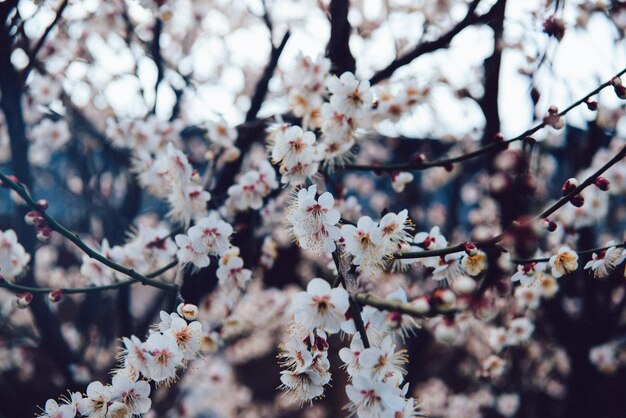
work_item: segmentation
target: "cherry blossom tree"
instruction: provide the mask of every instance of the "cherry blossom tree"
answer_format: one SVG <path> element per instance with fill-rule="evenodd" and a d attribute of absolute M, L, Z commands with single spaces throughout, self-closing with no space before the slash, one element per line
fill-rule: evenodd
<path fill-rule="evenodd" d="M 0 0 L 0 392 L 0 417 L 360 417 L 619 417 L 626 408 L 626 243 L 626 84 L 626 3 L 619 0 L 584 1 L 441 0 L 437 1 L 365 0 Z"/>

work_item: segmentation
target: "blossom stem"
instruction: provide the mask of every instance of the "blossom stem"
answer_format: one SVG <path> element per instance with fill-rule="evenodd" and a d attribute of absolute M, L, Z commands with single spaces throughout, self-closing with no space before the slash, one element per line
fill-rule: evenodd
<path fill-rule="evenodd" d="M 37 202 L 34 200 L 23 185 L 15 182 L 5 175 L 0 172 L 0 178 L 3 186 L 8 187 L 15 191 L 26 203 L 30 207 L 38 211 L 39 215 L 45 220 L 50 228 L 64 236 L 72 242 L 90 257 L 98 261 L 114 270 L 119 272 L 146 285 L 162 289 L 178 292 L 179 286 L 175 284 L 171 284 L 152 279 L 137 272 L 133 269 L 124 266 L 107 258 L 93 249 L 82 240 L 77 234 L 72 232 L 66 228 L 44 210 L 38 210 Z"/>
<path fill-rule="evenodd" d="M 442 311 L 431 308 L 431 311 L 425 313 L 422 311 L 417 309 L 409 303 L 403 303 L 396 301 L 389 300 L 367 293 L 360 293 L 355 296 L 355 300 L 359 302 L 362 305 L 367 305 L 382 310 L 397 312 L 415 317 L 420 317 L 422 318 L 435 316 L 441 314 L 450 314 L 455 312 L 452 310 Z"/>
<path fill-rule="evenodd" d="M 626 242 L 624 243 L 611 245 L 609 246 L 598 247 L 584 250 L 576 251 L 577 254 L 580 255 L 590 254 L 596 252 L 604 251 L 614 247 L 617 248 L 622 248 L 626 247 Z M 541 258 L 516 259 L 510 259 L 511 263 L 518 264 L 524 264 L 536 262 L 548 262 L 550 258 L 548 257 Z"/>
<path fill-rule="evenodd" d="M 586 179 L 569 193 L 565 195 L 535 217 L 523 223 L 518 226 L 526 226 L 538 220 L 546 218 L 570 201 L 573 197 L 581 193 L 584 189 L 592 184 L 602 174 L 626 156 L 626 146 L 623 146 L 615 156 Z M 408 252 L 391 255 L 393 259 L 407 259 L 422 258 L 447 255 L 465 250 L 465 243 L 436 250 L 429 250 L 418 252 Z M 479 248 L 484 248 L 492 246 L 501 241 L 512 229 L 516 227 L 516 224 L 511 224 L 499 234 L 491 238 L 473 243 Z"/>
<path fill-rule="evenodd" d="M 471 152 L 456 157 L 444 158 L 432 161 L 403 163 L 384 165 L 365 165 L 349 164 L 342 167 L 347 170 L 358 171 L 375 171 L 386 172 L 409 171 L 419 171 L 428 169 L 434 167 L 445 167 L 455 163 L 459 163 L 494 151 L 498 151 L 506 149 L 508 144 L 522 140 L 532 135 L 541 129 L 547 126 L 546 122 L 542 122 L 515 137 L 501 142 L 495 142 Z M 557 114 L 561 118 L 573 109 L 582 104 L 605 88 L 611 86 L 611 80 L 626 73 L 626 68 L 624 68 L 609 80 L 603 83 L 583 97 L 576 101 Z"/>
<path fill-rule="evenodd" d="M 356 295 L 351 294 L 346 283 L 346 279 L 344 275 L 350 275 L 350 265 L 347 258 L 342 254 L 340 254 L 341 250 L 339 248 L 332 253 L 334 263 L 338 272 L 337 278 L 332 285 L 335 287 L 341 284 L 348 290 L 350 309 L 355 325 L 355 326 L 359 333 L 365 348 L 369 348 L 370 344 L 361 314 L 361 306 L 357 299 Z M 354 277 L 350 280 L 356 284 L 358 278 Z"/>
<path fill-rule="evenodd" d="M 73 294 L 90 293 L 107 290 L 116 289 L 134 284 L 139 282 L 139 280 L 131 278 L 130 280 L 122 281 L 108 285 L 77 288 L 45 288 L 26 286 L 5 281 L 0 282 L 0 286 L 16 293 L 21 292 L 26 292 L 36 294 L 44 294 L 59 290 L 64 294 Z M 144 276 L 148 278 L 155 278 L 178 265 L 178 260 L 173 260 L 172 262 Z"/>

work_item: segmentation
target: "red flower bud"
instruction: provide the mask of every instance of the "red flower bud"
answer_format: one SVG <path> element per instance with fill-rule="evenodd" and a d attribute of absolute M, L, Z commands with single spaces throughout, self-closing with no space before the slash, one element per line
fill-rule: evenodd
<path fill-rule="evenodd" d="M 585 102 L 589 110 L 593 111 L 597 110 L 598 106 L 598 103 L 595 101 L 588 99 Z"/>
<path fill-rule="evenodd" d="M 48 294 L 48 298 L 51 303 L 56 303 L 60 301 L 62 299 L 63 295 L 63 291 L 61 289 L 57 289 L 52 291 Z"/>
<path fill-rule="evenodd" d="M 559 41 L 563 39 L 566 29 L 565 24 L 563 20 L 553 15 L 546 19 L 543 23 L 543 31 L 550 36 L 554 37 Z"/>
<path fill-rule="evenodd" d="M 578 182 L 576 178 L 570 178 L 563 184 L 562 188 L 562 192 L 563 196 L 564 196 L 570 193 L 579 186 Z"/>
<path fill-rule="evenodd" d="M 537 142 L 535 138 L 528 136 L 524 138 L 524 141 L 530 145 L 533 146 L 537 143 L 535 142 Z"/>
<path fill-rule="evenodd" d="M 465 252 L 466 252 L 468 256 L 473 256 L 477 254 L 478 253 L 478 249 L 476 245 L 474 243 L 470 242 L 465 242 L 464 245 Z"/>
<path fill-rule="evenodd" d="M 376 169 L 374 169 L 373 172 L 376 176 L 382 176 L 384 173 L 384 171 Z M 374 162 L 373 161 L 372 166 L 377 167 L 377 166 L 381 166 L 381 164 L 377 162 Z"/>
<path fill-rule="evenodd" d="M 582 207 L 584 204 L 584 198 L 580 194 L 572 197 L 570 201 L 574 206 L 578 207 Z"/>
<path fill-rule="evenodd" d="M 21 294 L 16 294 L 12 302 L 13 306 L 16 308 L 23 309 L 29 306 L 33 299 L 33 294 L 31 293 L 19 293 Z"/>
<path fill-rule="evenodd" d="M 607 178 L 600 176 L 595 179 L 594 183 L 600 190 L 607 191 L 610 189 L 610 182 Z"/>
<path fill-rule="evenodd" d="M 557 228 L 557 223 L 547 218 L 544 218 L 541 222 L 542 227 L 548 231 L 550 232 L 554 232 Z"/>
<path fill-rule="evenodd" d="M 27 225 L 35 225 L 40 217 L 40 216 L 37 212 L 33 210 L 26 213 L 24 220 Z"/>

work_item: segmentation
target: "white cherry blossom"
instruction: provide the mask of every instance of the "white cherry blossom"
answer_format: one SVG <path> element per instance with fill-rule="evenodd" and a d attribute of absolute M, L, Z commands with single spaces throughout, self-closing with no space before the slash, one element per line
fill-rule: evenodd
<path fill-rule="evenodd" d="M 296 321 L 311 329 L 314 328 L 319 328 L 329 333 L 335 333 L 339 331 L 341 324 L 345 319 L 345 315 L 349 306 L 348 294 L 346 290 L 342 288 L 337 288 L 331 289 L 330 285 L 324 280 L 319 278 L 315 278 L 308 283 L 306 292 L 301 292 L 295 295 L 293 299 L 293 307 Z"/>

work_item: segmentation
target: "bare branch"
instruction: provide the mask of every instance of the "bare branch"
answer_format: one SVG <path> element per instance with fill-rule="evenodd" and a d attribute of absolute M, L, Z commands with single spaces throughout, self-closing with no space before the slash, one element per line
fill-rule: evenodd
<path fill-rule="evenodd" d="M 349 0 L 332 0 L 329 7 L 331 28 L 330 38 L 327 46 L 326 55 L 331 60 L 331 73 L 339 75 L 345 72 L 350 72 L 354 73 L 356 69 L 356 62 L 350 50 L 349 42 L 351 31 L 351 26 L 348 19 L 349 5 Z"/>
<path fill-rule="evenodd" d="M 251 100 L 250 108 L 247 113 L 245 121 L 248 122 L 255 119 L 267 94 L 269 83 L 277 66 L 279 59 L 290 36 L 290 32 L 287 30 L 279 46 L 277 47 L 272 46 L 270 60 L 267 65 L 260 80 L 258 82 Z"/>
<path fill-rule="evenodd" d="M 465 17 L 450 30 L 439 38 L 433 41 L 421 43 L 409 52 L 391 62 L 388 66 L 374 74 L 370 81 L 371 85 L 376 84 L 391 77 L 396 70 L 408 64 L 420 56 L 443 48 L 447 48 L 454 37 L 464 29 L 469 26 L 485 21 L 489 16 L 489 11 L 486 15 L 479 16 L 474 13 L 480 0 L 473 0 L 468 7 L 468 11 Z"/>

